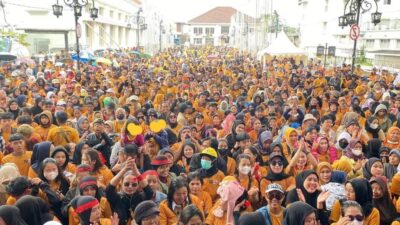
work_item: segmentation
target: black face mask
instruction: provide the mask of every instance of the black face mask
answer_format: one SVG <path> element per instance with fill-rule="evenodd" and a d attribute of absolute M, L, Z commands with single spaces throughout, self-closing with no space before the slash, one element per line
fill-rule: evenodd
<path fill-rule="evenodd" d="M 228 149 L 226 148 L 219 148 L 218 151 L 222 156 L 226 156 L 228 153 Z"/>

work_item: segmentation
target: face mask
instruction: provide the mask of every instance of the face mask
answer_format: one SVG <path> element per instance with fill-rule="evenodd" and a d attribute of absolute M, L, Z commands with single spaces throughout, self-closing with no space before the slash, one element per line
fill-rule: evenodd
<path fill-rule="evenodd" d="M 222 155 L 227 155 L 228 151 L 228 149 L 224 148 L 220 149 L 218 149 L 218 152 Z"/>
<path fill-rule="evenodd" d="M 350 225 L 361 225 L 364 223 L 362 221 L 354 220 L 353 220 Z"/>
<path fill-rule="evenodd" d="M 201 167 L 206 170 L 210 169 L 212 166 L 212 162 L 208 160 L 201 159 Z"/>
<path fill-rule="evenodd" d="M 118 120 L 123 120 L 125 117 L 126 116 L 122 114 L 118 114 L 117 117 Z"/>
<path fill-rule="evenodd" d="M 353 149 L 351 150 L 353 155 L 358 156 L 360 156 L 362 154 L 362 150 L 359 150 Z"/>
<path fill-rule="evenodd" d="M 244 167 L 239 167 L 239 172 L 243 174 L 247 174 L 245 175 L 249 174 L 250 170 L 251 172 L 251 167 L 249 166 L 242 166 Z"/>
<path fill-rule="evenodd" d="M 58 172 L 51 172 L 47 173 L 44 173 L 44 177 L 49 181 L 51 181 L 55 180 L 58 175 Z"/>
<path fill-rule="evenodd" d="M 369 126 L 373 129 L 377 129 L 379 125 L 377 124 L 372 124 Z"/>

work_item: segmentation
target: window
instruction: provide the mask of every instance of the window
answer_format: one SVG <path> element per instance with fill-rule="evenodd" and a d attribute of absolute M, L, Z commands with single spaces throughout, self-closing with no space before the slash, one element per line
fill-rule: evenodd
<path fill-rule="evenodd" d="M 384 0 L 384 5 L 391 5 L 391 0 Z"/>
<path fill-rule="evenodd" d="M 366 42 L 365 46 L 366 44 L 366 48 L 374 48 L 374 40 L 372 39 L 367 39 Z"/>
<path fill-rule="evenodd" d="M 214 28 L 205 28 L 205 33 L 208 35 L 213 35 L 214 33 Z"/>
<path fill-rule="evenodd" d="M 202 38 L 194 38 L 194 44 L 197 45 L 201 45 L 202 43 Z"/>
<path fill-rule="evenodd" d="M 323 30 L 323 34 L 326 34 L 327 28 L 327 22 L 323 22 L 322 24 Z"/>
<path fill-rule="evenodd" d="M 229 26 L 222 26 L 221 29 L 221 33 L 224 34 L 229 34 Z"/>
<path fill-rule="evenodd" d="M 390 20 L 388 19 L 382 19 L 379 25 L 380 25 L 381 30 L 388 30 L 390 27 L 389 28 Z"/>
<path fill-rule="evenodd" d="M 201 28 L 195 27 L 194 30 L 194 34 L 199 35 L 201 35 L 203 33 L 203 29 Z"/>
<path fill-rule="evenodd" d="M 380 48 L 387 48 L 385 49 L 389 48 L 390 42 L 390 40 L 388 39 L 381 39 Z"/>
<path fill-rule="evenodd" d="M 110 18 L 113 18 L 114 14 L 114 11 L 110 10 L 110 14 L 109 12 Z"/>
<path fill-rule="evenodd" d="M 329 4 L 329 0 L 325 0 L 325 12 L 328 12 Z"/>
<path fill-rule="evenodd" d="M 206 38 L 205 41 L 206 43 L 204 44 L 209 45 L 214 45 L 214 38 Z"/>
<path fill-rule="evenodd" d="M 104 15 L 104 8 L 103 7 L 99 7 L 99 15 L 102 16 Z"/>
<path fill-rule="evenodd" d="M 399 49 L 400 49 L 400 39 L 397 39 L 396 43 L 397 41 L 396 45 L 396 48 Z"/>

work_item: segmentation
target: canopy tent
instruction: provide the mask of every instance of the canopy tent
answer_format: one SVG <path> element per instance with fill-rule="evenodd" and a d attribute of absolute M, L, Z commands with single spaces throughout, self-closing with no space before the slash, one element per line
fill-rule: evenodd
<path fill-rule="evenodd" d="M 257 58 L 260 59 L 264 56 L 271 56 L 292 57 L 296 58 L 301 57 L 305 57 L 306 53 L 302 50 L 295 46 L 289 39 L 286 34 L 282 31 L 278 34 L 278 36 L 268 47 L 264 49 L 259 51 L 257 54 Z"/>

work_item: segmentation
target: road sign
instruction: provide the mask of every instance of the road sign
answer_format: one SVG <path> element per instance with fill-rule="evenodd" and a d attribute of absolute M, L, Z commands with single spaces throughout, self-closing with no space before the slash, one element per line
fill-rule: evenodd
<path fill-rule="evenodd" d="M 76 33 L 78 38 L 81 38 L 81 27 L 80 23 L 77 23 L 76 28 Z"/>
<path fill-rule="evenodd" d="M 336 48 L 335 46 L 329 46 L 328 51 L 328 56 L 332 56 L 331 57 L 333 56 L 334 58 L 335 54 Z"/>
<path fill-rule="evenodd" d="M 317 46 L 317 56 L 323 56 L 325 53 L 325 46 Z"/>
<path fill-rule="evenodd" d="M 353 40 L 357 40 L 359 38 L 360 34 L 360 29 L 358 25 L 356 24 L 355 24 L 351 26 L 350 33 L 350 38 Z"/>

